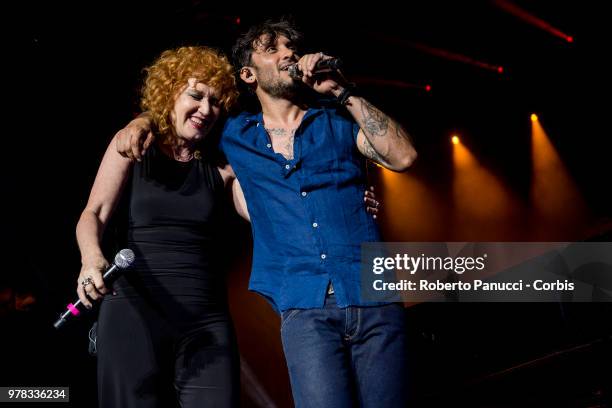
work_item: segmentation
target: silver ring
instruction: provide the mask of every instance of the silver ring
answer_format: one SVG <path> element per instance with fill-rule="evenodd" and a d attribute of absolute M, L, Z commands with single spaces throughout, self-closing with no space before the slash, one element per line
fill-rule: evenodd
<path fill-rule="evenodd" d="M 83 287 L 84 288 L 88 285 L 92 283 L 93 283 L 93 279 L 90 277 L 86 277 L 86 278 L 82 280 L 81 284 Z"/>

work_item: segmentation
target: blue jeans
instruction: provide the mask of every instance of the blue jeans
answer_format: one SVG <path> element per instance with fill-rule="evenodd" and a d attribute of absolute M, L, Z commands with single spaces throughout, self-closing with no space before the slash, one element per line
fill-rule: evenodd
<path fill-rule="evenodd" d="M 338 308 L 334 295 L 328 295 L 323 309 L 291 309 L 282 313 L 281 334 L 284 351 L 289 371 L 294 401 L 297 408 L 312 407 L 320 408 L 369 407 L 383 408 L 392 407 L 405 407 L 407 398 L 406 336 L 404 308 L 399 304 L 371 307 L 356 307 Z"/>

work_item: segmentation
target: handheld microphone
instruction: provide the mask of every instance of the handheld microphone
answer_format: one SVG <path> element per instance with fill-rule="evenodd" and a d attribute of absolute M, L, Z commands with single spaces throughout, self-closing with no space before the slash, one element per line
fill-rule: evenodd
<path fill-rule="evenodd" d="M 103 279 L 105 284 L 113 281 L 118 273 L 128 268 L 134 262 L 135 256 L 133 251 L 129 249 L 123 249 L 117 253 L 111 266 L 104 272 Z M 80 311 L 78 307 L 83 303 L 78 298 L 75 302 L 67 305 L 67 309 L 54 324 L 54 328 L 58 329 L 62 327 L 70 316 L 80 316 Z"/>
<path fill-rule="evenodd" d="M 321 73 L 334 71 L 338 70 L 342 68 L 343 64 L 342 60 L 338 58 L 331 58 L 327 59 L 323 59 L 316 62 L 314 69 L 315 73 Z M 301 80 L 303 73 L 299 68 L 297 64 L 293 64 L 288 67 L 288 73 L 290 77 L 297 80 Z"/>

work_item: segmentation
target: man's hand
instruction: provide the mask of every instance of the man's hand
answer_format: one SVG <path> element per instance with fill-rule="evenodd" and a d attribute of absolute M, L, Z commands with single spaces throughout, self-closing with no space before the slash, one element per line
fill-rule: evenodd
<path fill-rule="evenodd" d="M 366 211 L 371 214 L 373 219 L 376 219 L 380 206 L 380 202 L 376 200 L 376 195 L 374 191 L 374 187 L 372 185 L 368 191 L 366 188 L 364 195 L 364 201 L 366 205 Z"/>
<path fill-rule="evenodd" d="M 333 71 L 322 73 L 316 73 L 315 70 L 316 65 L 319 60 L 324 60 L 332 58 L 327 56 L 321 52 L 316 54 L 307 54 L 301 57 L 297 64 L 299 68 L 303 73 L 302 80 L 305 84 L 312 88 L 318 93 L 337 96 L 347 84 L 346 80 L 339 71 Z"/>
<path fill-rule="evenodd" d="M 152 131 L 152 121 L 148 116 L 142 115 L 131 121 L 125 128 L 124 128 L 117 132 L 115 136 L 116 142 L 116 147 L 119 154 L 124 157 L 134 160 L 141 161 L 142 157 L 155 138 L 155 137 Z"/>

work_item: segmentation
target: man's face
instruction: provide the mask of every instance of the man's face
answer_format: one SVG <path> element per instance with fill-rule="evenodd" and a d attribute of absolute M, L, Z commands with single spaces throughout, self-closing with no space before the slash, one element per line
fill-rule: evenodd
<path fill-rule="evenodd" d="M 301 83 L 292 79 L 288 73 L 288 67 L 293 64 L 297 63 L 298 57 L 295 52 L 295 46 L 286 36 L 278 35 L 274 43 L 269 42 L 269 35 L 262 35 L 254 44 L 254 51 L 251 56 L 252 65 L 255 70 L 258 85 L 261 90 L 273 97 L 280 98 L 289 98 L 294 96 Z"/>

